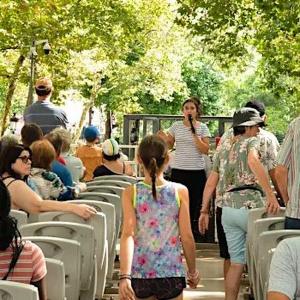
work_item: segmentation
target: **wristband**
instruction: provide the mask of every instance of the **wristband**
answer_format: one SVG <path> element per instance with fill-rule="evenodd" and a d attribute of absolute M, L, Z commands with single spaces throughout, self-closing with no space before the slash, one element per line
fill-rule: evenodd
<path fill-rule="evenodd" d="M 119 276 L 119 280 L 126 279 L 127 279 L 131 280 L 131 275 L 129 274 L 120 274 Z"/>
<path fill-rule="evenodd" d="M 194 279 L 198 278 L 199 274 L 199 272 L 197 269 L 194 273 L 190 273 L 188 270 L 187 274 L 189 278 Z"/>
<path fill-rule="evenodd" d="M 205 214 L 209 214 L 209 210 L 203 209 L 202 210 L 201 208 L 200 213 Z"/>

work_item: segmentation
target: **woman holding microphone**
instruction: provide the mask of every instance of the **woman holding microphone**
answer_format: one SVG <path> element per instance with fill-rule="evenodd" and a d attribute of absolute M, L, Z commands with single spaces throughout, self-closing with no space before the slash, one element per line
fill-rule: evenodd
<path fill-rule="evenodd" d="M 209 153 L 209 141 L 210 133 L 208 127 L 203 123 L 198 120 L 201 113 L 200 102 L 197 97 L 192 97 L 184 101 L 182 108 L 184 119 L 173 124 L 167 133 L 159 130 L 158 135 L 164 139 L 172 149 L 176 142 L 176 148 L 175 157 L 172 166 L 171 177 L 171 181 L 177 182 L 183 184 L 188 188 L 190 201 L 190 216 L 192 229 L 196 242 L 199 242 L 200 237 L 198 233 L 198 223 L 199 213 L 202 202 L 202 198 L 204 187 L 206 182 L 205 163 L 204 155 Z"/>

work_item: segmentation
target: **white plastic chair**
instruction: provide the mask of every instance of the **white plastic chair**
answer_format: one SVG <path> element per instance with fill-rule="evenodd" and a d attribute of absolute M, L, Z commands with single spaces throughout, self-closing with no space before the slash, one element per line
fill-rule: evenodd
<path fill-rule="evenodd" d="M 124 189 L 124 188 L 116 186 L 108 185 L 89 185 L 91 186 L 87 186 L 87 192 L 96 192 L 105 193 L 114 194 L 118 195 L 122 200 L 122 196 Z"/>
<path fill-rule="evenodd" d="M 3 300 L 25 300 L 23 299 L 30 300 L 39 300 L 39 297 L 38 290 L 35 286 L 28 284 L 20 283 L 4 280 L 0 280 L 0 299 Z"/>
<path fill-rule="evenodd" d="M 94 228 L 89 225 L 67 222 L 55 222 L 40 222 L 24 225 L 20 229 L 21 234 L 24 236 L 46 236 L 62 238 L 78 241 L 80 244 L 81 257 L 80 290 L 87 290 L 90 288 L 93 271 L 95 255 L 95 241 Z"/>
<path fill-rule="evenodd" d="M 61 261 L 64 263 L 65 273 L 65 279 L 66 295 L 67 299 L 79 299 L 80 289 L 80 274 L 81 262 L 80 243 L 76 241 L 61 238 L 51 237 L 31 236 L 27 236 L 22 239 L 31 241 L 39 246 L 42 250 L 46 258 L 53 258 Z"/>
<path fill-rule="evenodd" d="M 99 178 L 99 179 L 91 181 L 86 183 L 88 185 L 86 186 L 95 185 L 108 185 L 117 186 L 125 188 L 131 185 L 131 183 L 125 181 L 117 180 L 111 180 L 105 179 L 107 180 L 101 180 L 101 177 L 96 177 Z"/>
<path fill-rule="evenodd" d="M 92 181 L 107 180 L 111 180 L 124 181 L 133 184 L 137 182 L 137 179 L 134 177 L 129 176 L 125 175 L 106 175 L 105 176 L 101 176 L 95 177 Z"/>
<path fill-rule="evenodd" d="M 257 265 L 259 265 L 264 263 L 269 260 L 268 259 L 268 253 L 270 249 L 276 248 L 280 241 L 287 238 L 294 237 L 299 237 L 300 235 L 300 230 L 273 230 L 275 231 L 270 231 L 261 233 L 258 239 L 259 246 L 257 255 L 258 257 Z M 259 270 L 258 271 L 257 269 L 256 274 L 258 280 L 256 281 L 257 285 L 256 286 L 257 294 L 255 299 L 258 300 L 262 300 L 263 298 L 263 291 L 265 283 L 265 278 L 260 279 L 260 275 Z"/>
<path fill-rule="evenodd" d="M 28 223 L 28 218 L 27 213 L 26 213 L 23 211 L 12 209 L 10 212 L 10 216 L 14 217 L 18 222 L 18 227 L 22 226 L 23 225 Z"/>
<path fill-rule="evenodd" d="M 105 214 L 99 212 L 95 215 L 87 220 L 85 220 L 77 215 L 71 213 L 59 212 L 46 212 L 37 215 L 38 220 L 43 222 L 52 221 L 73 222 L 83 224 L 91 225 L 94 229 L 96 245 L 97 272 L 97 286 L 96 297 L 103 297 L 106 281 L 107 272 L 108 264 L 108 254 L 107 235 L 107 231 L 106 218 Z"/>
<path fill-rule="evenodd" d="M 116 228 L 116 220 L 115 207 L 113 204 L 105 202 L 93 200 L 83 199 L 81 200 L 75 200 L 67 201 L 71 203 L 84 204 L 86 204 L 95 207 L 97 211 L 104 213 L 106 216 L 107 226 L 107 230 L 108 252 L 108 267 L 107 278 L 112 279 L 113 272 L 114 266 L 116 242 L 116 236 L 115 232 Z"/>
<path fill-rule="evenodd" d="M 65 300 L 65 276 L 64 265 L 62 261 L 56 259 L 46 258 L 46 262 L 47 272 L 46 276 L 47 292 L 47 300 Z"/>

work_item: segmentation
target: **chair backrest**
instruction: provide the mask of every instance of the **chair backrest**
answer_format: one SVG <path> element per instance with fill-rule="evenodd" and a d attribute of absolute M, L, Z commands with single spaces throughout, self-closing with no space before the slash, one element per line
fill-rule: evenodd
<path fill-rule="evenodd" d="M 123 195 L 124 188 L 116 186 L 108 185 L 89 185 L 91 186 L 87 186 L 87 192 L 97 192 L 104 193 L 115 194 L 122 198 L 122 193 Z"/>
<path fill-rule="evenodd" d="M 98 177 L 99 179 L 88 182 L 87 181 L 87 186 L 94 185 L 108 185 L 117 186 L 125 188 L 131 185 L 131 183 L 125 181 L 117 180 L 108 180 L 110 179 L 105 180 L 101 180 L 101 177 Z"/>
<path fill-rule="evenodd" d="M 300 230 L 273 230 L 275 231 L 270 231 L 261 233 L 259 236 L 258 240 L 259 246 L 257 254 L 258 259 L 257 263 L 258 267 L 262 262 L 268 261 L 268 253 L 270 249 L 276 248 L 280 241 L 287 238 L 294 237 L 299 237 L 300 235 Z M 256 281 L 257 297 L 258 300 L 263 299 L 263 292 L 264 282 L 262 282 L 260 276 L 259 270 L 260 269 L 256 270 L 256 277 L 258 280 Z"/>
<path fill-rule="evenodd" d="M 116 230 L 115 235 L 116 233 L 117 239 L 120 230 L 120 226 L 122 221 L 122 205 L 120 197 L 118 195 L 106 193 L 92 192 L 82 192 L 84 193 L 80 193 L 77 199 L 82 199 L 93 200 L 111 203 L 115 206 L 116 220 Z"/>
<path fill-rule="evenodd" d="M 95 247 L 95 239 L 94 228 L 90 225 L 67 222 L 59 222 L 50 221 L 46 222 L 40 222 L 24 225 L 20 229 L 21 234 L 24 236 L 46 236 L 62 238 L 78 241 L 80 243 L 81 259 L 81 271 L 80 276 L 81 290 L 88 290 L 91 284 L 92 272 L 94 263 Z"/>
<path fill-rule="evenodd" d="M 39 300 L 39 297 L 38 290 L 35 286 L 28 284 L 19 283 L 5 280 L 0 280 L 0 299 L 3 300 L 19 300 L 23 299 L 30 300 Z"/>
<path fill-rule="evenodd" d="M 103 273 L 104 278 L 106 277 L 107 267 L 107 231 L 106 218 L 105 214 L 97 212 L 97 214 L 87 220 L 84 219 L 76 215 L 71 213 L 61 212 L 46 212 L 37 215 L 39 221 L 47 222 L 48 221 L 54 221 L 73 222 L 81 224 L 85 224 L 90 225 L 94 228 L 95 237 L 96 241 L 96 253 L 97 265 L 98 271 Z M 105 281 L 103 281 L 101 285 L 105 285 Z"/>
<path fill-rule="evenodd" d="M 137 182 L 137 179 L 134 177 L 129 176 L 125 175 L 107 175 L 103 176 L 95 177 L 92 181 L 110 180 L 124 181 L 133 184 Z"/>
<path fill-rule="evenodd" d="M 65 300 L 65 276 L 64 265 L 62 261 L 56 259 L 46 258 L 47 276 L 46 274 L 47 294 L 47 299 L 50 300 Z"/>
<path fill-rule="evenodd" d="M 116 227 L 116 220 L 115 207 L 113 204 L 105 202 L 93 200 L 84 199 L 82 200 L 71 200 L 66 202 L 81 204 L 86 204 L 92 206 L 98 211 L 104 213 L 106 217 L 107 229 L 107 236 L 109 253 L 112 253 L 114 245 L 114 243 L 116 239 L 115 233 Z"/>
<path fill-rule="evenodd" d="M 80 290 L 80 270 L 81 264 L 80 243 L 76 241 L 65 239 L 53 237 L 32 236 L 23 237 L 24 240 L 29 240 L 38 245 L 42 250 L 46 258 L 53 258 L 61 261 L 64 263 L 65 273 L 65 279 L 66 295 L 67 299 L 78 299 Z"/>
<path fill-rule="evenodd" d="M 28 223 L 28 218 L 27 213 L 26 213 L 23 211 L 13 209 L 10 211 L 10 215 L 15 218 L 18 222 L 18 227 L 22 226 L 23 225 Z"/>

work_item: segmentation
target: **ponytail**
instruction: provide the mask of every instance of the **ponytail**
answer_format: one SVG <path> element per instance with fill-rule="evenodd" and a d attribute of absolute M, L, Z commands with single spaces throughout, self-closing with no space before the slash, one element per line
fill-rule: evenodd
<path fill-rule="evenodd" d="M 155 184 L 156 180 L 157 164 L 156 160 L 153 156 L 150 161 L 149 168 L 151 178 L 152 182 L 152 194 L 154 199 L 157 200 L 156 186 Z"/>

